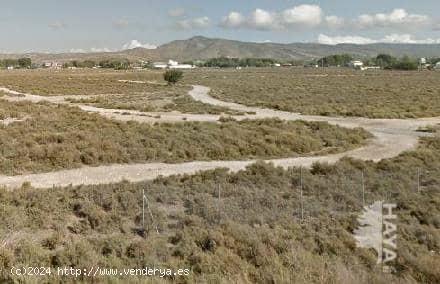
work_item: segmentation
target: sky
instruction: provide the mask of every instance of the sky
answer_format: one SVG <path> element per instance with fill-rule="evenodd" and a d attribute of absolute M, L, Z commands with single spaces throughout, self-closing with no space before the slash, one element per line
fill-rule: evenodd
<path fill-rule="evenodd" d="M 277 0 L 224 0 L 220 1 L 208 0 L 80 0 L 0 0 L 0 32 L 3 36 L 0 42 L 0 52 L 5 53 L 42 52 L 79 52 L 112 51 L 138 47 L 153 48 L 173 40 L 189 38 L 196 35 L 245 41 L 290 43 L 295 42 L 315 42 L 327 44 L 348 43 L 364 44 L 378 42 L 409 43 L 440 43 L 440 7 L 438 0 L 376 0 L 360 1 L 350 0 L 312 1 Z"/>

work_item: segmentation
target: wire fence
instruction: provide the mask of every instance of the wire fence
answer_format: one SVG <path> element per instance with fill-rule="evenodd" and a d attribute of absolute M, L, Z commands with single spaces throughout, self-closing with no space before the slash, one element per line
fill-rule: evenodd
<path fill-rule="evenodd" d="M 292 216 L 299 221 L 303 222 L 322 213 L 321 203 L 315 200 L 318 194 L 341 195 L 336 197 L 332 196 L 334 205 L 325 208 L 329 214 L 350 213 L 360 212 L 367 206 L 377 201 L 393 202 L 398 201 L 402 202 L 406 197 L 401 193 L 406 192 L 423 195 L 426 190 L 440 192 L 439 171 L 417 169 L 413 170 L 411 176 L 406 176 L 402 185 L 402 176 L 397 174 L 358 171 L 351 174 L 335 175 L 316 174 L 300 168 L 290 171 L 291 185 L 289 194 L 294 194 L 292 200 L 295 204 Z M 210 213 L 214 223 L 220 223 L 226 220 L 232 220 L 247 214 L 236 212 L 242 210 L 247 211 L 258 216 L 258 212 L 253 211 L 243 204 L 233 204 L 233 197 L 228 196 L 232 192 L 252 192 L 256 194 L 260 191 L 265 191 L 256 184 L 251 183 L 237 184 L 216 182 L 214 186 L 212 184 L 206 185 L 207 191 L 211 197 L 211 204 Z M 146 216 L 145 204 L 142 209 L 143 219 L 148 218 L 150 223 L 155 225 L 154 212 Z M 265 202 L 257 198 L 250 197 L 249 202 Z M 186 193 L 194 196 L 199 192 L 190 190 Z M 143 198 L 147 198 L 148 190 L 143 192 Z M 276 204 L 276 206 L 283 206 L 283 204 Z M 292 207 L 286 206 L 288 211 Z M 347 202 L 347 195 L 350 200 Z"/>

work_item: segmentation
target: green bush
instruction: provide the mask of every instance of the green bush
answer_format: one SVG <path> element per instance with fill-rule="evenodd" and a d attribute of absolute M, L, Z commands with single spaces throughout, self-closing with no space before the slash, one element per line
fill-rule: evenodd
<path fill-rule="evenodd" d="M 163 76 L 165 81 L 169 82 L 167 83 L 170 84 L 175 84 L 180 81 L 183 77 L 183 72 L 179 70 L 172 69 L 166 71 Z"/>

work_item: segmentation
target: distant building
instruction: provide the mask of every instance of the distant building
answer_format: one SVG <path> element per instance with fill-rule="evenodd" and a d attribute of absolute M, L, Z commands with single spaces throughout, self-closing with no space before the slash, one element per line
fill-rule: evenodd
<path fill-rule="evenodd" d="M 382 69 L 378 66 L 365 66 L 359 69 L 363 70 L 377 70 Z"/>
<path fill-rule="evenodd" d="M 7 66 L 7 70 L 13 70 L 14 68 L 14 66 Z"/>
<path fill-rule="evenodd" d="M 176 61 L 172 60 L 169 60 L 168 63 L 158 62 L 153 63 L 153 67 L 159 69 L 194 69 L 195 67 L 194 65 L 186 64 L 180 64 Z"/>
<path fill-rule="evenodd" d="M 305 63 L 304 68 L 319 68 L 319 65 L 315 63 L 308 63 L 310 64 L 306 64 Z"/>
<path fill-rule="evenodd" d="M 434 65 L 434 69 L 436 70 L 440 70 L 440 62 L 438 62 Z"/>
<path fill-rule="evenodd" d="M 56 69 L 60 69 L 62 68 L 62 64 L 57 62 L 45 62 L 44 64 L 43 62 L 43 67 L 46 68 Z"/>
<path fill-rule="evenodd" d="M 154 62 L 153 65 L 154 68 L 161 69 L 165 69 L 169 66 L 165 63 L 161 62 Z"/>
<path fill-rule="evenodd" d="M 168 68 L 173 69 L 191 69 L 195 68 L 195 66 L 188 64 L 179 64 L 177 61 L 169 60 L 168 64 Z"/>
<path fill-rule="evenodd" d="M 356 60 L 354 60 L 349 63 L 349 67 L 356 69 L 363 69 L 363 65 L 364 65 L 362 61 Z"/>

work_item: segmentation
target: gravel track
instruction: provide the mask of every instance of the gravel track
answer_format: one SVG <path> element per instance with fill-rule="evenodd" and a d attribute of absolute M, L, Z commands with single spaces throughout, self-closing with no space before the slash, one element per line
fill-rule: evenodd
<path fill-rule="evenodd" d="M 366 146 L 343 153 L 320 156 L 265 160 L 283 168 L 294 166 L 310 167 L 315 162 L 335 163 L 343 157 L 350 157 L 365 160 L 379 161 L 383 159 L 394 157 L 405 151 L 415 149 L 420 136 L 427 135 L 416 131 L 421 126 L 440 124 L 440 118 L 410 119 L 376 119 L 341 117 L 334 117 L 312 116 L 255 107 L 250 107 L 239 104 L 220 101 L 209 96 L 209 88 L 201 86 L 195 86 L 188 94 L 196 100 L 208 104 L 226 107 L 236 111 L 256 113 L 233 117 L 238 120 L 247 119 L 278 118 L 285 120 L 325 121 L 331 124 L 350 128 L 361 127 L 371 132 L 374 136 Z M 110 165 L 95 167 L 84 167 L 76 169 L 45 173 L 15 176 L 0 176 L 0 185 L 10 188 L 20 187 L 24 182 L 30 182 L 35 188 L 49 188 L 53 186 L 104 184 L 118 182 L 124 180 L 135 182 L 154 179 L 159 176 L 168 176 L 182 174 L 193 174 L 201 171 L 219 168 L 227 168 L 233 172 L 245 169 L 249 165 L 256 162 L 256 159 L 246 161 L 198 161 L 175 164 L 156 163 L 136 164 Z M 117 110 L 98 108 L 79 104 L 73 104 L 85 111 L 98 113 L 108 118 L 125 121 L 131 120 L 148 123 L 155 122 L 208 121 L 218 121 L 220 115 L 193 115 L 176 112 L 166 113 L 149 113 L 127 110 Z M 5 88 L 0 88 L 4 92 L 11 95 L 0 97 L 9 101 L 20 101 L 27 100 L 33 102 L 46 101 L 59 104 L 72 104 L 64 100 L 71 96 L 45 97 L 19 93 Z"/>

